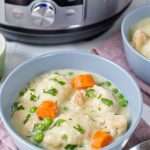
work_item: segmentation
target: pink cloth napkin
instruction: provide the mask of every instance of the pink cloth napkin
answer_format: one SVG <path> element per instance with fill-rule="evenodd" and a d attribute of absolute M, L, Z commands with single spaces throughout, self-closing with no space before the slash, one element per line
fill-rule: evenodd
<path fill-rule="evenodd" d="M 13 140 L 9 135 L 3 125 L 1 121 L 0 122 L 0 150 L 17 150 L 17 149 L 13 141 Z"/>
<path fill-rule="evenodd" d="M 114 33 L 114 35 L 108 39 L 100 43 L 100 48 L 95 48 L 91 51 L 94 52 L 96 54 L 106 58 L 118 64 L 129 72 L 137 82 L 138 83 L 140 87 L 143 92 L 144 103 L 145 103 L 150 106 L 150 85 L 149 85 L 145 83 L 137 77 L 136 76 L 132 71 L 129 66 L 126 59 L 123 48 L 122 40 L 121 35 L 120 33 Z M 150 126 L 146 124 L 143 119 L 140 123 L 133 135 L 129 141 L 129 142 L 124 150 L 129 150 L 129 148 L 130 148 L 136 144 L 145 140 L 146 140 L 150 139 Z"/>
<path fill-rule="evenodd" d="M 114 33 L 114 35 L 109 39 L 102 42 L 101 42 L 100 46 L 101 44 L 100 48 L 97 48 L 93 49 L 93 53 L 94 52 L 98 55 L 102 56 L 118 64 L 127 70 L 134 78 L 138 83 L 142 90 L 149 95 L 150 95 L 150 86 L 148 85 L 138 78 L 136 76 L 132 71 L 129 66 L 126 59 L 123 49 L 123 46 L 121 38 L 121 34 L 119 33 Z"/>

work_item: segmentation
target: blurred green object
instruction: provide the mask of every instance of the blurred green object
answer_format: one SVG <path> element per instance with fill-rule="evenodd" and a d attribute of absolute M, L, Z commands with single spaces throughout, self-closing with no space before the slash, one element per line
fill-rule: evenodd
<path fill-rule="evenodd" d="M 0 33 L 0 80 L 2 78 L 4 73 L 5 67 L 5 62 L 6 48 L 6 41 L 3 35 Z"/>

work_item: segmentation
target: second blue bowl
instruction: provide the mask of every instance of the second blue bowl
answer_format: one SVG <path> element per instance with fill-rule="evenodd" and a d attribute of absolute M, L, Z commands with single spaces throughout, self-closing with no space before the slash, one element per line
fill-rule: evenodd
<path fill-rule="evenodd" d="M 130 29 L 132 29 L 134 25 L 145 18 L 149 17 L 150 19 L 150 5 L 145 5 L 147 6 L 142 6 L 136 9 L 127 15 L 124 19 L 122 23 L 121 32 L 122 32 L 122 36 L 123 40 L 124 48 L 128 62 L 131 68 L 139 78 L 140 78 L 147 83 L 150 84 L 150 60 L 146 58 L 138 52 L 136 51 L 138 50 L 134 49 L 129 40 L 129 35 Z"/>

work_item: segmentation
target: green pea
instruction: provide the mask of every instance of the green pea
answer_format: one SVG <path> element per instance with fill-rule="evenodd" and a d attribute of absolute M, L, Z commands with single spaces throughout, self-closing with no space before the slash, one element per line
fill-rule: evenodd
<path fill-rule="evenodd" d="M 109 99 L 105 98 L 103 98 L 101 99 L 104 104 L 110 107 L 111 106 L 113 105 L 113 101 Z"/>
<path fill-rule="evenodd" d="M 121 107 L 127 107 L 128 103 L 128 101 L 124 98 L 120 98 L 122 99 L 118 99 L 118 102 Z"/>
<path fill-rule="evenodd" d="M 109 81 L 107 81 L 103 84 L 109 87 L 113 84 Z"/>
<path fill-rule="evenodd" d="M 33 136 L 33 140 L 38 143 L 41 143 L 43 141 L 44 137 L 44 133 L 41 131 L 36 132 Z"/>
<path fill-rule="evenodd" d="M 52 119 L 46 118 L 45 118 L 42 123 L 45 127 L 45 129 L 46 129 L 50 128 L 48 127 L 52 125 L 53 121 Z"/>
<path fill-rule="evenodd" d="M 33 130 L 36 131 L 45 131 L 45 125 L 42 123 L 38 123 L 37 125 L 36 123 Z"/>
<path fill-rule="evenodd" d="M 121 93 L 119 93 L 118 96 L 119 99 L 124 99 L 125 98 L 123 94 Z"/>
<path fill-rule="evenodd" d="M 53 122 L 51 119 L 47 118 L 45 118 L 41 123 L 35 124 L 33 131 L 44 131 L 48 129 L 49 127 L 49 125 L 50 127 Z"/>
<path fill-rule="evenodd" d="M 113 91 L 112 92 L 115 94 L 116 94 L 120 91 L 116 88 L 115 88 L 111 90 Z"/>
<path fill-rule="evenodd" d="M 30 108 L 30 113 L 35 113 L 37 109 L 38 108 L 34 106 Z"/>
<path fill-rule="evenodd" d="M 87 89 L 85 95 L 87 96 L 85 97 L 92 98 L 96 97 L 96 91 L 93 89 Z"/>

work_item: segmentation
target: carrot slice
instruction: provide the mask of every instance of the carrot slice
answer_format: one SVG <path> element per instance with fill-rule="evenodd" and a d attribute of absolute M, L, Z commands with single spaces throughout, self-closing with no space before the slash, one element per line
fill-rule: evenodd
<path fill-rule="evenodd" d="M 95 81 L 93 77 L 91 76 L 93 75 L 87 74 L 81 74 L 83 75 L 79 75 L 73 78 L 72 83 L 73 88 L 78 89 L 85 89 L 91 87 L 95 85 Z"/>
<path fill-rule="evenodd" d="M 58 110 L 57 103 L 52 101 L 44 101 L 37 109 L 36 113 L 37 115 L 40 119 L 49 118 L 54 119 L 56 116 L 58 112 Z"/>
<path fill-rule="evenodd" d="M 92 136 L 91 140 L 91 144 L 92 150 L 99 149 L 108 145 L 113 141 L 113 137 L 109 134 L 103 131 L 99 131 L 99 130 L 95 132 Z"/>

